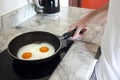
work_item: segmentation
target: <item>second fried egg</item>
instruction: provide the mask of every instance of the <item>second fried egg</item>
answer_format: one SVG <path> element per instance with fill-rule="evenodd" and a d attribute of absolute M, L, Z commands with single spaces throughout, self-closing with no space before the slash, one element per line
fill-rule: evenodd
<path fill-rule="evenodd" d="M 54 53 L 55 55 L 55 50 L 53 46 L 51 44 L 47 43 L 42 43 L 38 46 L 40 47 L 36 50 L 39 50 L 37 51 L 40 55 L 40 57 L 41 59 L 46 58 L 53 55 Z"/>

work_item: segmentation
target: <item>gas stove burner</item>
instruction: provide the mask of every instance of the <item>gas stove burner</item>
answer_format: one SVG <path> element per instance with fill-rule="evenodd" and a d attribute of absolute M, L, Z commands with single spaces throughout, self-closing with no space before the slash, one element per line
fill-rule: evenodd
<path fill-rule="evenodd" d="M 68 40 L 63 40 L 62 42 L 63 46 L 62 44 L 63 47 L 57 52 L 60 54 L 51 60 L 45 63 L 35 65 L 31 65 L 19 63 L 15 60 L 13 60 L 13 58 L 8 54 L 7 49 L 0 53 L 0 60 L 1 58 L 0 63 L 0 80 L 32 80 L 30 79 L 35 80 L 48 80 L 50 76 L 53 72 L 62 59 L 64 57 L 68 50 L 71 46 L 73 42 L 74 41 Z"/>

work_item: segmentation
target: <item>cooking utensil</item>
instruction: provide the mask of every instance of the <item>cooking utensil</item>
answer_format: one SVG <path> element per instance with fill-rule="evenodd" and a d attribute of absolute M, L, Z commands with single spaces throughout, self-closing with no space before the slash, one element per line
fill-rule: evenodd
<path fill-rule="evenodd" d="M 62 38 L 59 38 L 55 35 L 51 33 L 42 31 L 37 31 L 24 33 L 16 37 L 12 40 L 10 42 L 7 49 L 10 55 L 16 60 L 20 62 L 26 63 L 29 64 L 33 64 L 45 62 L 50 60 L 59 54 L 57 52 L 60 50 L 61 46 L 61 41 L 62 39 L 66 39 L 72 36 L 74 35 L 72 34 L 74 34 L 76 30 L 75 29 L 71 31 L 64 34 L 62 34 L 64 35 L 60 37 Z M 46 42 L 50 44 L 55 48 L 55 52 L 54 55 L 51 56 L 43 59 L 31 60 L 27 60 L 19 59 L 17 56 L 18 50 L 22 47 L 29 44 L 34 43 L 38 42 L 36 43 L 40 42 L 38 43 Z M 80 34 L 81 34 L 85 32 L 85 29 L 81 30 Z"/>
<path fill-rule="evenodd" d="M 36 9 L 34 9 L 38 12 L 43 12 L 47 14 L 51 14 L 56 13 L 60 11 L 60 5 L 59 0 L 35 0 Z"/>

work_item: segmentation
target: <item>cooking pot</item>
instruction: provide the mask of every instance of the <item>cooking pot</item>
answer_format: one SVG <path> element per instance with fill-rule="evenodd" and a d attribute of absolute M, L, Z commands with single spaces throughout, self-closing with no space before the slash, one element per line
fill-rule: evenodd
<path fill-rule="evenodd" d="M 57 56 L 58 54 L 57 52 L 60 50 L 61 46 L 61 40 L 66 39 L 73 35 L 75 31 L 76 30 L 73 30 L 64 34 L 59 38 L 55 35 L 51 33 L 42 31 L 36 31 L 24 33 L 18 36 L 11 40 L 9 44 L 8 45 L 8 49 L 7 47 L 8 52 L 13 59 L 19 61 L 17 62 L 21 62 L 27 64 L 33 64 L 42 63 L 50 60 Z M 19 59 L 17 56 L 18 50 L 22 47 L 29 44 L 34 43 L 43 43 L 41 42 L 46 42 L 52 45 L 55 49 L 55 53 L 51 56 L 43 59 L 31 60 L 27 60 Z M 85 33 L 85 29 L 84 29 L 83 30 L 82 29 L 80 33 L 81 35 L 84 31 Z"/>
<path fill-rule="evenodd" d="M 35 10 L 38 12 L 42 12 L 47 14 L 51 14 L 58 13 L 60 11 L 60 7 L 59 0 L 35 0 L 35 6 L 36 4 Z"/>

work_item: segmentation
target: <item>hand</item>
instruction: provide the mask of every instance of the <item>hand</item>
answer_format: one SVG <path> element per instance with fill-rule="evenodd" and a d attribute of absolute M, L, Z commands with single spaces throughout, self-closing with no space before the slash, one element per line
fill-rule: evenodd
<path fill-rule="evenodd" d="M 98 9 L 91 12 L 84 17 L 76 23 L 74 25 L 70 26 L 69 31 L 74 30 L 72 29 L 76 29 L 76 31 L 72 38 L 73 39 L 77 39 L 83 35 L 79 34 L 79 32 L 83 29 L 85 29 L 87 24 L 92 22 L 93 20 L 94 23 L 99 22 L 97 21 L 105 21 L 106 20 L 108 8 L 109 4 L 107 2 L 105 5 Z M 104 15 L 104 19 L 103 18 Z M 101 20 L 102 18 L 103 20 Z M 102 17 L 101 18 L 101 16 L 102 16 Z M 99 17 L 99 18 L 98 19 L 98 17 Z M 97 19 L 99 20 L 96 20 Z M 97 22 L 95 22 L 95 21 L 96 21 Z M 103 23 L 104 22 L 102 22 L 102 23 Z"/>
<path fill-rule="evenodd" d="M 71 26 L 70 25 L 69 31 L 74 30 L 72 29 L 76 29 L 76 31 L 73 36 L 72 39 L 74 40 L 80 38 L 82 35 L 83 37 L 83 34 L 79 34 L 81 30 L 85 29 L 86 27 L 87 20 L 81 19 L 81 20 Z"/>

